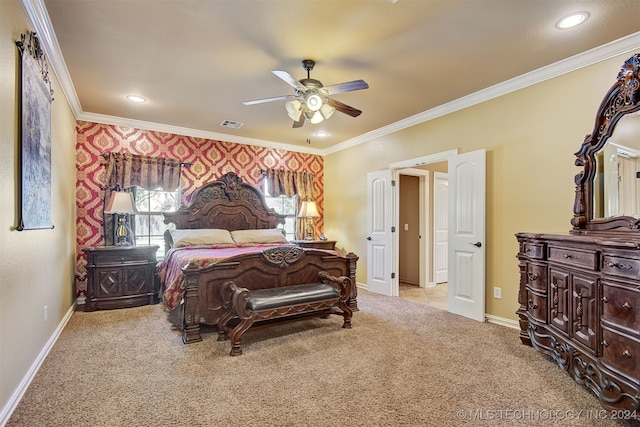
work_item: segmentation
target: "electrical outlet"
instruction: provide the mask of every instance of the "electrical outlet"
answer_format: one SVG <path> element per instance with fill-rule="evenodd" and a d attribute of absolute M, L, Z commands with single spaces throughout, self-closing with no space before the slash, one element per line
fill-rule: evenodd
<path fill-rule="evenodd" d="M 494 298 L 499 299 L 501 299 L 501 288 L 499 287 L 494 287 Z"/>
<path fill-rule="evenodd" d="M 48 318 L 48 306 L 45 305 L 43 311 L 44 322 L 47 322 Z"/>

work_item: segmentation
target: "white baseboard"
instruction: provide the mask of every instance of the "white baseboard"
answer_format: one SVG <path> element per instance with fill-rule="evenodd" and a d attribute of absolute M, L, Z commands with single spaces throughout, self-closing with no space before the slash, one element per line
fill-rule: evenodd
<path fill-rule="evenodd" d="M 75 301 L 74 303 L 65 315 L 52 335 L 47 342 L 45 346 L 41 351 L 36 359 L 5 406 L 0 412 L 0 426 L 4 426 L 8 421 L 42 364 L 49 353 L 74 312 L 77 305 Z"/>
<path fill-rule="evenodd" d="M 487 322 L 496 324 L 518 330 L 520 329 L 519 322 L 515 320 L 509 319 L 504 318 L 487 314 L 485 314 L 485 317 Z"/>

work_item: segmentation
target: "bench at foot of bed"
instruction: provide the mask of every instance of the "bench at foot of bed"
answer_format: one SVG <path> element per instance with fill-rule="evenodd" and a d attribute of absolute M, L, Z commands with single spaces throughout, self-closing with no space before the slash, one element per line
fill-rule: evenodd
<path fill-rule="evenodd" d="M 230 339 L 232 345 L 230 355 L 235 356 L 242 354 L 241 337 L 252 325 L 269 320 L 312 314 L 324 315 L 337 314 L 342 315 L 344 319 L 343 328 L 351 328 L 352 310 L 347 303 L 351 292 L 352 280 L 346 276 L 334 277 L 323 271 L 318 274 L 318 282 L 250 291 L 245 288 L 238 288 L 233 281 L 226 282 L 222 289 L 221 297 L 224 309 L 224 313 L 218 323 L 219 341 Z"/>

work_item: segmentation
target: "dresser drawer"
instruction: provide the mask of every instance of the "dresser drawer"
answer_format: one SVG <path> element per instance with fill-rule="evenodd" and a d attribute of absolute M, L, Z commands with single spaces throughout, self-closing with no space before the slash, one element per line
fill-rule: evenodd
<path fill-rule="evenodd" d="M 526 299 L 525 304 L 527 311 L 531 317 L 535 320 L 546 323 L 547 321 L 547 298 L 546 293 L 540 293 L 533 290 L 527 287 L 526 290 Z"/>
<path fill-rule="evenodd" d="M 527 263 L 527 286 L 533 289 L 543 292 L 547 292 L 547 270 L 546 265 L 539 265 L 531 263 Z"/>
<path fill-rule="evenodd" d="M 544 249 L 544 244 L 535 243 L 531 243 L 525 242 L 523 246 L 523 255 L 524 255 L 530 258 L 537 259 L 544 259 L 545 252 Z"/>
<path fill-rule="evenodd" d="M 619 334 L 605 327 L 603 330 L 603 339 L 602 343 L 603 351 L 603 363 L 619 371 L 624 374 L 638 377 L 640 366 L 640 343 L 637 341 L 627 336 Z"/>
<path fill-rule="evenodd" d="M 125 253 L 115 253 L 111 254 L 105 253 L 94 257 L 94 260 L 97 265 L 108 264 L 114 264 L 126 262 L 134 262 L 141 261 L 139 262 L 149 261 L 149 257 L 147 253 L 132 252 L 130 251 Z"/>
<path fill-rule="evenodd" d="M 635 287 L 630 287 L 608 282 L 603 282 L 602 311 L 603 320 L 621 327 L 629 329 L 636 334 L 640 332 L 640 291 Z"/>
<path fill-rule="evenodd" d="M 607 275 L 627 278 L 640 279 L 640 259 L 630 258 L 608 254 L 604 254 L 602 264 L 602 272 Z"/>
<path fill-rule="evenodd" d="M 594 250 L 590 250 L 564 247 L 558 246 L 549 246 L 548 251 L 548 257 L 549 261 L 570 265 L 576 267 L 583 267 L 595 272 L 598 267 L 598 252 Z"/>

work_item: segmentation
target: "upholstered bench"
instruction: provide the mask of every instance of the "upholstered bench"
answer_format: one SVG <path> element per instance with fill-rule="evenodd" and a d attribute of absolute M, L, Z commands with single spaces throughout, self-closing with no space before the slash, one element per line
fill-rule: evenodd
<path fill-rule="evenodd" d="M 344 319 L 343 328 L 351 328 L 352 310 L 346 302 L 351 294 L 351 281 L 347 276 L 334 277 L 323 271 L 318 274 L 319 282 L 262 289 L 251 291 L 245 288 L 239 288 L 231 281 L 225 283 L 221 291 L 224 312 L 218 323 L 219 341 L 230 339 L 232 345 L 230 355 L 235 356 L 242 354 L 241 343 L 241 337 L 251 326 L 257 323 L 276 319 L 302 317 L 313 314 L 321 315 L 340 314 Z"/>

